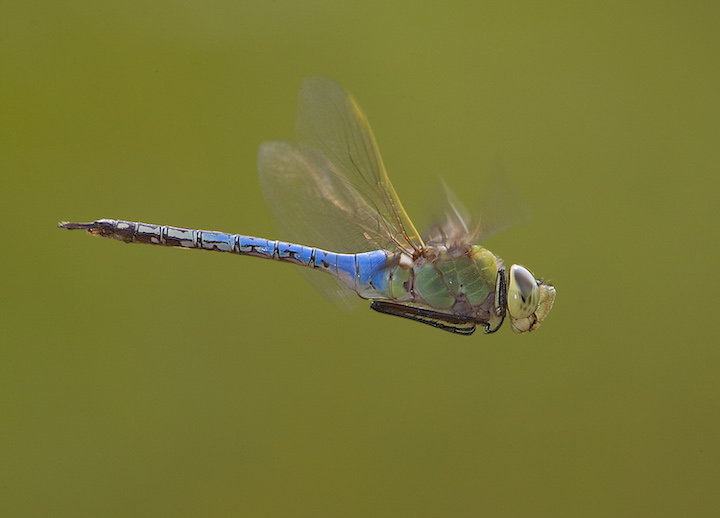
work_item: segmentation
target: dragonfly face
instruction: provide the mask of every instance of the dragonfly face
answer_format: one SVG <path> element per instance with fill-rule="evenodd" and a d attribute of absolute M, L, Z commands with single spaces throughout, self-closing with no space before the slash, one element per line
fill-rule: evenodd
<path fill-rule="evenodd" d="M 552 308 L 555 296 L 555 291 L 554 287 L 535 279 L 528 269 L 520 265 L 513 264 L 510 269 L 507 291 L 507 307 L 511 322 L 512 330 L 516 333 L 521 334 L 537 329 Z"/>

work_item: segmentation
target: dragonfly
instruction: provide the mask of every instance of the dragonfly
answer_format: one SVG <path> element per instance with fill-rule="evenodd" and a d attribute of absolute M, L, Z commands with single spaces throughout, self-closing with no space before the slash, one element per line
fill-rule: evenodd
<path fill-rule="evenodd" d="M 297 265 L 331 298 L 342 301 L 349 297 L 370 300 L 370 308 L 384 314 L 405 318 L 456 334 L 471 335 L 480 325 L 487 334 L 496 332 L 508 316 L 513 332 L 520 334 L 538 329 L 553 306 L 556 290 L 549 282 L 537 278 L 525 267 L 514 263 L 506 270 L 501 259 L 478 243 L 487 233 L 482 224 L 474 223 L 449 190 L 443 217 L 422 235 L 408 216 L 388 176 L 367 118 L 352 95 L 330 78 L 312 77 L 303 80 L 298 99 L 295 141 L 268 141 L 261 144 L 258 154 L 258 173 L 263 196 L 292 239 L 292 243 L 251 236 L 103 218 L 89 223 L 61 222 L 58 227 L 73 230 L 86 230 L 89 234 L 126 242 L 224 252 L 267 259 Z"/>

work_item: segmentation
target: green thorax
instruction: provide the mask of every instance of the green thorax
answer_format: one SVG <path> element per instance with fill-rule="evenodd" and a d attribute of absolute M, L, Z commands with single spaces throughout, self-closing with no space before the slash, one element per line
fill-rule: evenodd
<path fill-rule="evenodd" d="M 501 261 L 489 251 L 478 245 L 472 245 L 461 251 L 438 248 L 428 249 L 428 253 L 416 260 L 411 268 L 397 267 L 392 276 L 391 286 L 393 298 L 397 300 L 406 300 L 440 310 L 456 307 L 480 306 L 495 290 L 498 269 L 501 265 Z"/>

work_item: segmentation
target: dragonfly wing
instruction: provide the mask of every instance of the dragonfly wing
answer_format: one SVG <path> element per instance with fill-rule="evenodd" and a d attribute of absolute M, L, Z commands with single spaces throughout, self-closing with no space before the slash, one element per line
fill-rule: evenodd
<path fill-rule="evenodd" d="M 388 177 L 367 119 L 354 98 L 333 80 L 321 77 L 310 77 L 303 81 L 299 94 L 296 124 L 296 137 L 299 142 L 321 153 L 333 166 L 337 174 L 332 189 L 336 191 L 352 190 L 358 199 L 374 213 L 373 222 L 364 222 L 364 227 L 374 226 L 383 239 L 379 241 L 372 235 L 368 250 L 379 244 L 388 249 L 401 248 L 411 252 L 422 246 L 422 240 L 406 213 Z"/>
<path fill-rule="evenodd" d="M 299 96 L 296 129 L 298 142 L 276 141 L 264 142 L 260 147 L 258 158 L 259 183 L 265 199 L 285 231 L 282 239 L 337 252 L 356 253 L 378 249 L 415 251 L 422 246 L 422 241 L 404 210 L 386 173 L 368 122 L 354 99 L 333 80 L 312 76 L 303 82 Z M 347 302 L 348 298 L 356 298 L 355 294 L 329 277 L 301 269 L 314 286 L 335 301 Z"/>
<path fill-rule="evenodd" d="M 436 222 L 422 235 L 426 244 L 445 244 L 449 241 L 472 243 L 479 243 L 487 238 L 529 218 L 529 211 L 520 194 L 520 190 L 515 186 L 507 172 L 496 171 L 488 182 L 480 182 L 487 186 L 481 194 L 481 201 L 474 204 L 473 210 L 468 210 L 445 182 L 441 180 L 444 197 L 437 197 L 434 213 Z"/>
<path fill-rule="evenodd" d="M 435 223 L 423 233 L 424 242 L 429 245 L 447 245 L 453 242 L 464 242 L 468 244 L 473 243 L 471 230 L 473 221 L 469 213 L 457 196 L 453 193 L 445 182 L 441 179 L 441 191 L 445 193 L 445 197 L 437 197 L 433 200 Z"/>
<path fill-rule="evenodd" d="M 353 186 L 324 154 L 299 142 L 277 141 L 268 141 L 261 144 L 258 156 L 258 166 L 260 186 L 265 199 L 286 232 L 284 239 L 337 252 L 354 253 L 382 248 L 388 243 L 390 234 L 379 220 L 381 216 Z"/>
<path fill-rule="evenodd" d="M 268 141 L 261 144 L 258 155 L 258 166 L 260 186 L 266 201 L 273 211 L 285 233 L 279 237 L 285 240 L 339 252 L 364 251 L 373 241 L 365 237 L 373 232 L 374 228 L 365 228 L 363 222 L 375 222 L 376 216 L 357 196 L 355 191 L 333 187 L 338 183 L 337 172 L 332 164 L 320 153 L 296 142 L 280 141 Z M 343 307 L 352 307 L 360 299 L 336 278 L 320 274 L 309 269 L 298 267 L 298 271 L 320 292 Z M 384 241 L 378 235 L 375 241 Z"/>

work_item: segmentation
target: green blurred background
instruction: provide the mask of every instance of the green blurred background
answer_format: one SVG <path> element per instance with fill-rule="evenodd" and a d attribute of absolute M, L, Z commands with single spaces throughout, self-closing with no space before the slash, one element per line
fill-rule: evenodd
<path fill-rule="evenodd" d="M 720 509 L 720 353 L 716 329 L 720 120 L 720 9 L 715 2 L 496 3 L 261 1 L 15 3 L 5 6 L 0 24 L 0 199 L 3 223 L 0 371 L 0 516 L 716 516 Z M 289 267 L 249 258 L 124 245 L 55 229 L 56 221 L 111 217 L 277 237 L 257 184 L 254 159 L 261 140 L 293 137 L 296 94 L 303 76 L 330 75 L 354 93 L 369 116 L 391 177 L 411 216 L 421 221 L 438 174 L 471 203 L 488 188 L 483 179 L 502 163 L 520 189 L 533 216 L 485 243 L 509 263 L 520 262 L 556 283 L 557 304 L 538 333 L 515 337 L 507 325 L 496 335 L 463 338 L 366 310 L 339 312 Z"/>

